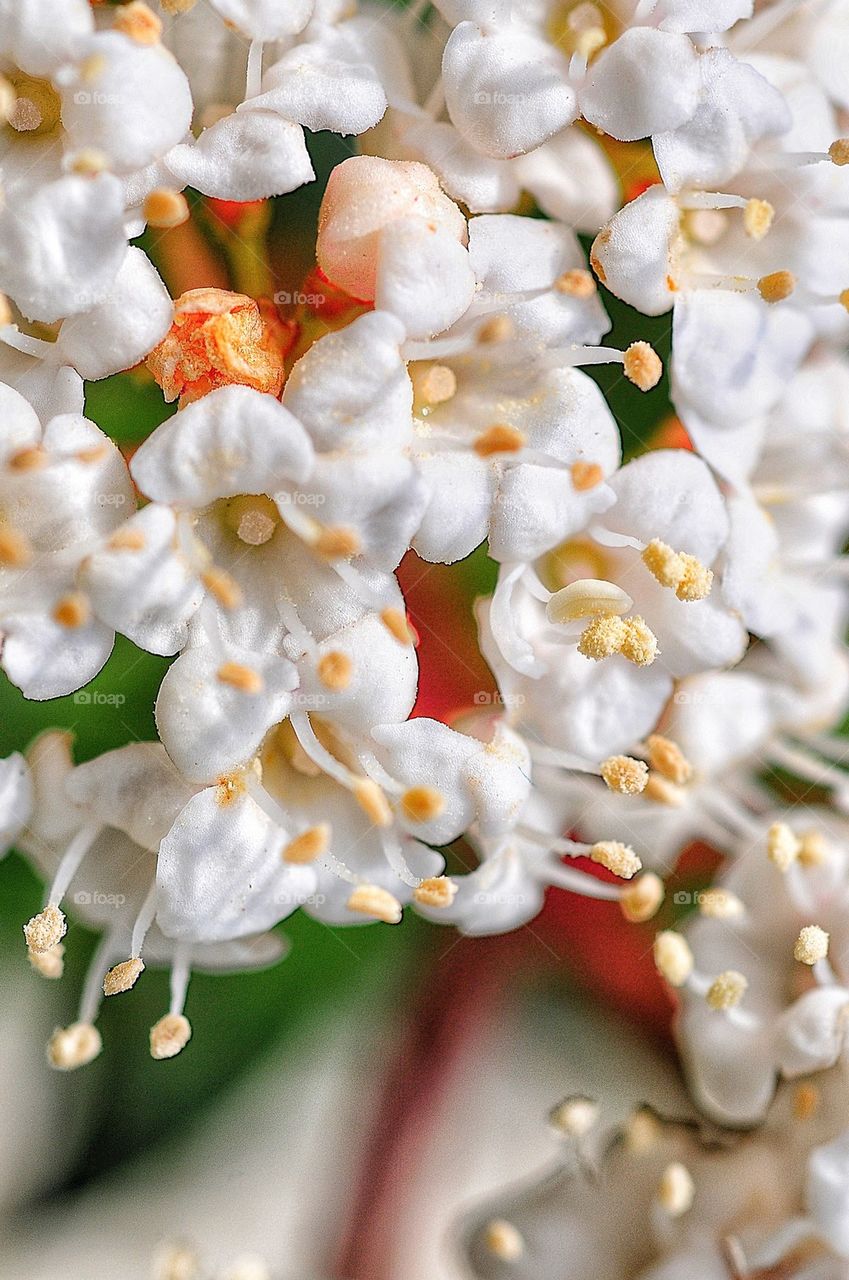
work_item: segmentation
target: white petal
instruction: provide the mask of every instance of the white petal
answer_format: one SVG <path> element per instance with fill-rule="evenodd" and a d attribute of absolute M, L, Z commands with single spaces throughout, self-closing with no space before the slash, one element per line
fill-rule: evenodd
<path fill-rule="evenodd" d="M 466 205 L 471 212 L 492 212 L 511 209 L 518 201 L 521 193 L 519 175 L 514 162 L 484 156 L 465 140 L 453 125 L 424 118 L 415 120 L 403 130 L 404 147 L 437 172 L 445 189 L 451 197 Z"/>
<path fill-rule="evenodd" d="M 74 369 L 45 361 L 16 351 L 0 342 L 0 379 L 24 395 L 43 423 L 54 417 L 66 413 L 82 414 L 85 400 L 83 381 Z"/>
<path fill-rule="evenodd" d="M 247 494 L 273 493 L 289 481 L 306 479 L 313 458 L 309 440 L 293 415 L 272 396 L 242 385 L 231 385 L 214 390 L 161 424 L 134 455 L 131 470 L 142 492 L 158 501 L 189 508 L 202 508 L 218 498 Z"/>
<path fill-rule="evenodd" d="M 677 295 L 670 286 L 675 283 L 676 261 L 681 241 L 678 207 L 661 186 L 653 186 L 641 196 L 623 206 L 597 236 L 591 250 L 591 261 L 598 277 L 613 294 L 648 315 L 658 315 L 670 309 Z"/>
<path fill-rule="evenodd" d="M 173 320 L 173 306 L 169 295 L 156 270 L 141 249 L 130 247 L 112 285 L 103 301 L 88 311 L 69 318 L 62 325 L 57 345 L 57 354 L 66 364 L 74 366 L 86 380 L 95 380 L 132 367 L 141 361 L 167 333 Z"/>
<path fill-rule="evenodd" d="M 620 141 L 634 141 L 681 125 L 692 116 L 698 106 L 700 87 L 699 59 L 694 47 L 686 36 L 639 27 L 625 31 L 614 43 L 604 50 L 590 68 L 586 86 L 581 92 L 581 111 L 586 119 Z"/>
<path fill-rule="evenodd" d="M 81 38 L 86 36 L 94 29 L 91 9 L 86 0 L 0 0 L 0 45 L 10 60 L 28 74 L 39 76 L 47 76 L 72 57 Z"/>
<path fill-rule="evenodd" d="M 675 550 L 697 556 L 708 567 L 713 563 L 728 533 L 728 518 L 723 498 L 707 466 L 688 449 L 664 449 L 651 451 L 627 464 L 609 481 L 617 496 L 617 504 L 605 516 L 604 526 L 619 533 L 633 536 L 646 544 L 656 537 L 667 543 Z"/>
<path fill-rule="evenodd" d="M 688 33 L 710 32 L 715 33 L 726 31 L 738 21 L 752 16 L 754 0 L 665 0 L 662 17 L 658 24 L 660 29 L 673 32 Z"/>
<path fill-rule="evenodd" d="M 275 41 L 301 32 L 310 20 L 314 5 L 313 0 L 217 0 L 211 0 L 212 5 L 224 20 L 252 39 Z"/>
<path fill-rule="evenodd" d="M 313 180 L 315 176 L 300 126 L 271 112 L 252 109 L 231 113 L 202 132 L 197 140 L 178 144 L 167 153 L 165 163 L 180 185 L 188 185 L 208 196 L 239 201 L 249 201 L 287 193 Z"/>
<path fill-rule="evenodd" d="M 612 216 L 620 203 L 619 181 L 602 147 L 579 128 L 572 127 L 563 131 L 533 151 L 515 160 L 513 167 L 515 178 L 535 199 L 541 210 L 550 218 L 563 221 L 576 230 L 588 234 L 594 234 L 600 225 Z"/>
<path fill-rule="evenodd" d="M 94 678 L 107 661 L 114 643 L 114 632 L 96 620 L 78 628 L 62 627 L 49 616 L 29 613 L 3 616 L 2 623 L 5 636 L 2 652 L 2 665 L 10 679 L 29 698 L 40 701 L 66 695 L 80 688 Z"/>
<path fill-rule="evenodd" d="M 13 455 L 23 449 L 35 446 L 40 443 L 42 434 L 38 416 L 28 401 L 21 393 L 5 383 L 0 383 L 0 459 L 4 463 Z"/>
<path fill-rule="evenodd" d="M 778 1020 L 776 1027 L 776 1044 L 777 1064 L 784 1075 L 793 1077 L 827 1069 L 837 1061 L 845 1040 L 844 1022 L 849 1002 L 849 993 L 845 988 L 834 986 L 808 991 L 787 1008 Z"/>
<path fill-rule="evenodd" d="M 386 110 L 387 100 L 378 76 L 368 60 L 368 50 L 353 34 L 327 27 L 318 41 L 295 46 L 263 75 L 262 93 L 245 104 L 245 110 L 261 108 L 275 112 L 314 131 L 328 130 L 342 134 L 361 134 L 378 123 Z"/>
<path fill-rule="evenodd" d="M 194 790 L 179 774 L 160 743 L 138 742 L 103 754 L 73 769 L 65 783 L 65 792 L 73 804 L 80 806 L 105 825 L 122 829 L 137 845 L 154 852 Z"/>
<path fill-rule="evenodd" d="M 465 22 L 456 27 L 446 44 L 443 61 L 446 104 L 451 120 L 475 148 L 492 157 L 507 158 L 532 150 L 573 122 L 577 113 L 576 95 L 568 81 L 568 62 L 548 43 L 514 25 L 484 33 L 475 23 Z"/>
<path fill-rule="evenodd" d="M 299 662 L 300 683 L 296 700 L 298 710 L 316 713 L 342 725 L 357 735 L 368 735 L 374 724 L 406 721 L 415 700 L 418 672 L 417 658 L 413 646 L 400 644 L 375 613 L 369 613 L 358 622 L 328 637 L 318 646 L 317 661 L 329 653 L 340 654 L 349 659 L 351 672 L 350 682 L 343 689 L 332 689 L 323 683 L 316 670 L 316 660 L 306 657 Z"/>
<path fill-rule="evenodd" d="M 375 288 L 375 305 L 400 318 L 411 338 L 425 338 L 443 331 L 460 318 L 470 305 L 475 291 L 475 279 L 466 249 L 452 236 L 417 218 L 396 221 L 381 234 Z"/>
<path fill-rule="evenodd" d="M 425 441 L 415 454 L 419 469 L 430 491 L 430 500 L 412 544 L 418 555 L 429 562 L 450 564 L 466 557 L 483 541 L 487 534 L 492 504 L 498 480 L 497 472 L 486 461 L 470 451 L 432 451 Z"/>
<path fill-rule="evenodd" d="M 843 1260 L 849 1255 L 849 1133 L 844 1132 L 833 1141 L 814 1150 L 809 1158 L 806 1192 L 806 1203 L 825 1240 Z"/>
<path fill-rule="evenodd" d="M 14 753 L 0 761 L 0 856 L 12 845 L 30 816 L 33 799 L 33 786 L 28 766 L 24 757 L 19 753 Z"/>

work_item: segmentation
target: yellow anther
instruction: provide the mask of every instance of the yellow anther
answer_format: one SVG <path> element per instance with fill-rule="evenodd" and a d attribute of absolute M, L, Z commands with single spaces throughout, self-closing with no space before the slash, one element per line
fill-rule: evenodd
<path fill-rule="evenodd" d="M 157 188 L 148 194 L 143 205 L 143 211 L 146 222 L 154 228 L 169 229 L 180 225 L 188 220 L 190 212 L 186 198 L 181 192 L 168 188 Z"/>
<path fill-rule="evenodd" d="M 633 607 L 633 600 L 621 587 L 602 579 L 581 579 L 567 585 L 553 595 L 549 601 L 546 610 L 549 621 L 562 624 L 582 619 L 624 615 Z"/>
<path fill-rule="evenodd" d="M 162 23 L 158 16 L 141 0 L 130 0 L 130 2 L 119 7 L 114 20 L 114 29 L 137 43 L 144 45 L 152 45 L 159 42 L 162 31 Z"/>
<path fill-rule="evenodd" d="M 82 148 L 74 154 L 70 164 L 71 172 L 84 177 L 94 177 L 104 172 L 109 167 L 109 160 L 105 153 L 95 148 Z"/>
<path fill-rule="evenodd" d="M 831 162 L 835 165 L 841 167 L 849 164 L 849 138 L 842 138 L 834 141 L 829 148 L 828 152 Z"/>
<path fill-rule="evenodd" d="M 8 526 L 0 524 L 0 565 L 9 568 L 19 568 L 29 563 L 32 559 L 33 553 L 31 544 L 24 534 Z"/>
<path fill-rule="evenodd" d="M 509 317 L 503 315 L 490 317 L 477 331 L 476 337 L 478 342 L 486 345 L 503 343 L 512 339 L 515 335 L 515 326 Z"/>
<path fill-rule="evenodd" d="M 426 878 L 416 887 L 413 893 L 414 900 L 421 905 L 434 909 L 441 910 L 451 906 L 458 890 L 457 883 L 445 876 Z"/>
<path fill-rule="evenodd" d="M 35 952 L 30 950 L 28 954 L 31 966 L 46 979 L 55 980 L 59 979 L 63 976 L 64 964 L 64 946 L 59 943 L 43 952 Z"/>
<path fill-rule="evenodd" d="M 651 767 L 669 780 L 678 785 L 683 785 L 691 779 L 693 771 L 691 765 L 677 744 L 670 739 L 658 734 L 649 735 L 646 742 Z"/>
<path fill-rule="evenodd" d="M 680 1217 L 692 1207 L 695 1194 L 695 1188 L 691 1174 L 683 1164 L 675 1162 L 666 1167 L 659 1184 L 657 1196 L 659 1204 L 673 1218 Z"/>
<path fill-rule="evenodd" d="M 712 571 L 707 568 L 694 556 L 677 552 L 660 539 L 653 539 L 645 548 L 642 554 L 643 562 L 658 582 L 665 587 L 675 590 L 677 597 L 683 601 L 694 601 L 704 599 L 710 592 L 713 580 Z"/>
<path fill-rule="evenodd" d="M 578 460 L 570 466 L 570 473 L 573 486 L 577 492 L 586 492 L 595 488 L 604 480 L 604 471 L 600 464 Z"/>
<path fill-rule="evenodd" d="M 765 302 L 771 305 L 785 300 L 792 295 L 796 287 L 796 278 L 790 271 L 782 270 L 761 277 L 757 285 L 760 295 Z"/>
<path fill-rule="evenodd" d="M 262 675 L 255 670 L 245 665 L 232 661 L 228 661 L 221 665 L 216 672 L 216 677 L 218 681 L 248 695 L 255 695 L 261 692 L 264 686 Z"/>
<path fill-rule="evenodd" d="M 507 424 L 495 424 L 478 436 L 473 445 L 475 453 L 484 458 L 501 453 L 514 453 L 519 451 L 526 445 L 526 437 L 520 430 Z"/>
<path fill-rule="evenodd" d="M 485 1226 L 483 1234 L 483 1242 L 486 1249 L 492 1256 L 502 1262 L 514 1262 L 523 1256 L 525 1249 L 523 1238 L 517 1228 L 508 1221 L 501 1219 L 493 1219 Z"/>
<path fill-rule="evenodd" d="M 782 822 L 777 822 L 771 825 L 767 833 L 767 854 L 769 858 L 782 872 L 786 872 L 799 856 L 802 847 L 801 843 L 788 825 Z"/>
<path fill-rule="evenodd" d="M 815 830 L 810 830 L 799 837 L 800 845 L 798 859 L 801 864 L 807 866 L 819 866 L 828 860 L 828 844 L 822 832 Z"/>
<path fill-rule="evenodd" d="M 810 1082 L 803 1082 L 797 1086 L 794 1091 L 792 1105 L 794 1118 L 800 1121 L 811 1119 L 818 1111 L 822 1096 L 820 1090 Z"/>
<path fill-rule="evenodd" d="M 108 997 L 128 991 L 133 987 L 143 971 L 145 967 L 141 958 L 135 957 L 120 963 L 112 968 L 104 977 L 103 986 L 104 995 Z"/>
<path fill-rule="evenodd" d="M 213 566 L 204 571 L 201 575 L 201 581 L 210 593 L 223 608 L 233 609 L 239 606 L 243 600 L 241 590 L 236 582 L 226 571 Z"/>
<path fill-rule="evenodd" d="M 630 847 L 618 841 L 601 841 L 592 846 L 588 855 L 593 862 L 603 866 L 614 874 L 624 879 L 631 879 L 642 867 L 642 862 Z"/>
<path fill-rule="evenodd" d="M 658 652 L 658 645 L 657 638 L 642 618 L 636 615 L 624 620 L 625 634 L 620 649 L 622 656 L 636 665 L 643 666 L 652 664 L 656 659 Z"/>
<path fill-rule="evenodd" d="M 579 653 L 592 660 L 599 661 L 621 652 L 627 634 L 626 625 L 622 618 L 615 615 L 595 617 L 582 633 L 577 646 Z"/>
<path fill-rule="evenodd" d="M 841 291 L 838 298 L 839 303 L 845 310 L 849 311 L 849 288 L 848 288 Z"/>
<path fill-rule="evenodd" d="M 799 933 L 794 949 L 794 958 L 801 963 L 812 966 L 823 960 L 827 957 L 829 945 L 829 934 L 818 925 L 810 925 L 802 928 Z"/>
<path fill-rule="evenodd" d="M 621 890 L 620 907 L 625 918 L 632 923 L 642 923 L 654 918 L 663 902 L 665 894 L 664 882 L 654 872 L 646 872 L 634 880 L 632 884 Z"/>
<path fill-rule="evenodd" d="M 581 1096 L 577 1096 L 566 1099 L 553 1108 L 549 1115 L 550 1124 L 560 1133 L 566 1137 L 580 1139 L 590 1132 L 599 1120 L 599 1105 L 591 1099 Z"/>
<path fill-rule="evenodd" d="M 373 824 L 382 827 L 390 826 L 392 822 L 392 812 L 385 795 L 377 783 L 367 778 L 361 778 L 356 780 L 353 787 L 353 793 L 356 800 Z"/>
<path fill-rule="evenodd" d="M 648 780 L 648 768 L 645 762 L 623 755 L 608 757 L 600 766 L 600 775 L 609 789 L 621 794 L 632 795 L 641 793 L 646 787 Z"/>
<path fill-rule="evenodd" d="M 311 863 L 325 854 L 329 846 L 331 831 L 330 825 L 326 823 L 321 823 L 306 830 L 295 837 L 284 847 L 282 854 L 283 861 L 291 864 L 302 865 Z"/>
<path fill-rule="evenodd" d="M 698 897 L 699 912 L 706 917 L 714 919 L 726 920 L 740 917 L 744 912 L 744 907 L 739 898 L 728 890 L 720 887 L 712 887 L 701 892 Z"/>
<path fill-rule="evenodd" d="M 354 889 L 346 904 L 348 909 L 388 924 L 399 924 L 403 914 L 401 904 L 391 893 L 379 886 L 366 884 Z"/>
<path fill-rule="evenodd" d="M 655 771 L 650 771 L 647 785 L 643 794 L 646 799 L 674 808 L 683 806 L 686 801 L 686 794 L 684 790 L 671 782 Z"/>
<path fill-rule="evenodd" d="M 630 1116 L 626 1124 L 624 1134 L 625 1146 L 629 1153 L 636 1155 L 643 1155 L 653 1150 L 659 1141 L 662 1131 L 662 1126 L 656 1114 L 649 1107 L 641 1107 Z"/>
<path fill-rule="evenodd" d="M 661 379 L 663 372 L 662 362 L 657 354 L 649 344 L 643 341 L 639 341 L 632 344 L 624 353 L 623 364 L 626 377 L 642 391 L 647 392 L 655 387 Z"/>
<path fill-rule="evenodd" d="M 762 199 L 752 198 L 746 204 L 743 216 L 744 230 L 749 237 L 756 241 L 762 240 L 768 233 L 772 226 L 775 214 L 773 206 L 767 201 Z"/>
<path fill-rule="evenodd" d="M 654 962 L 661 976 L 673 987 L 680 988 L 687 982 L 693 971 L 694 959 L 689 945 L 681 934 L 671 930 L 664 930 L 655 939 L 653 950 Z"/>
<path fill-rule="evenodd" d="M 39 446 L 29 446 L 18 451 L 9 458 L 8 465 L 12 470 L 23 472 L 31 471 L 40 469 L 47 465 L 49 460 L 46 450 Z"/>
<path fill-rule="evenodd" d="M 742 1000 L 748 988 L 748 982 L 744 975 L 735 970 L 729 970 L 721 973 L 713 980 L 706 994 L 706 1001 L 710 1008 L 717 1011 L 725 1011 L 735 1008 Z"/>
<path fill-rule="evenodd" d="M 404 613 L 400 609 L 389 607 L 382 610 L 380 615 L 381 621 L 399 643 L 412 646 L 415 642 L 415 638 Z"/>
<path fill-rule="evenodd" d="M 155 1060 L 163 1060 L 175 1057 L 185 1048 L 192 1034 L 191 1026 L 187 1018 L 181 1014 L 169 1013 L 162 1017 L 150 1030 L 150 1053 Z"/>
<path fill-rule="evenodd" d="M 316 672 L 321 683 L 327 688 L 336 692 L 342 691 L 350 685 L 353 675 L 354 667 L 351 658 L 342 651 L 331 651 L 321 656 L 317 663 Z"/>
<path fill-rule="evenodd" d="M 358 534 L 351 528 L 327 526 L 320 529 L 313 544 L 319 554 L 328 559 L 349 559 L 361 552 L 361 541 Z"/>
<path fill-rule="evenodd" d="M 152 1280 L 201 1280 L 201 1262 L 194 1250 L 184 1245 L 167 1243 L 158 1251 L 154 1259 Z M 174 0 L 161 0 L 163 8 L 168 12 L 167 6 Z"/>
<path fill-rule="evenodd" d="M 38 954 L 48 952 L 58 944 L 67 931 L 67 920 L 59 907 L 50 904 L 29 920 L 23 927 L 26 944 L 30 952 Z"/>
<path fill-rule="evenodd" d="M 52 615 L 54 620 L 61 626 L 70 630 L 79 629 L 87 624 L 91 615 L 90 605 L 87 597 L 79 592 L 72 592 L 59 599 L 54 607 Z"/>
<path fill-rule="evenodd" d="M 401 806 L 404 816 L 413 823 L 423 823 L 431 821 L 439 816 L 445 810 L 445 796 L 437 789 L 426 784 L 412 787 L 405 791 L 401 797 Z"/>
<path fill-rule="evenodd" d="M 566 271 L 554 281 L 554 290 L 562 294 L 579 299 L 587 299 L 591 297 L 598 291 L 594 278 L 588 270 L 579 268 Z"/>
<path fill-rule="evenodd" d="M 686 602 L 691 602 L 703 600 L 710 594 L 713 582 L 713 572 L 705 566 L 694 556 L 684 553 L 680 553 L 683 570 L 682 576 L 675 589 L 676 595 L 679 600 Z"/>
<path fill-rule="evenodd" d="M 48 1061 L 55 1070 L 70 1071 L 88 1064 L 96 1058 L 102 1049 L 102 1040 L 98 1029 L 89 1023 L 79 1022 L 64 1028 L 56 1028 L 48 1043 L 47 1050 Z"/>
<path fill-rule="evenodd" d="M 139 551 L 144 549 L 146 542 L 143 532 L 139 529 L 125 527 L 116 531 L 109 539 L 107 545 L 108 549 L 112 551 Z"/>

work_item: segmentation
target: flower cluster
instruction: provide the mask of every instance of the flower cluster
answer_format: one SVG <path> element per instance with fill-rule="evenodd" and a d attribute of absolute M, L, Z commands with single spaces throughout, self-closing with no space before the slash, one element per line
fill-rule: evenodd
<path fill-rule="evenodd" d="M 84 0 L 0 4 L 3 209 L 0 213 L 0 666 L 27 699 L 50 700 L 81 690 L 106 664 L 117 632 L 145 652 L 172 659 L 155 702 L 157 736 L 75 764 L 70 735 L 51 730 L 0 767 L 0 827 L 47 884 L 43 908 L 23 928 L 31 964 L 47 978 L 61 977 L 67 912 L 101 933 L 73 1024 L 55 1031 L 47 1056 L 64 1071 L 100 1053 L 100 1000 L 131 990 L 149 964 L 171 970 L 171 1005 L 149 1033 L 154 1058 L 174 1057 L 192 1036 L 184 1007 L 190 972 L 271 965 L 287 948 L 275 926 L 299 910 L 328 924 L 399 923 L 406 907 L 472 935 L 514 929 L 539 913 L 549 886 L 608 901 L 638 925 L 662 910 L 665 877 L 692 840 L 708 840 L 726 861 L 719 882 L 699 895 L 700 919 L 656 934 L 656 964 L 680 997 L 678 1036 L 697 1101 L 721 1123 L 749 1125 L 765 1117 L 779 1079 L 834 1067 L 844 1047 L 849 976 L 841 973 L 849 784 L 835 730 L 849 705 L 844 544 L 849 530 L 846 403 L 849 264 L 844 13 L 840 5 L 728 0 L 613 0 L 612 4 L 447 0 L 395 9 L 322 0 L 168 0 L 91 6 Z M 336 301 L 313 309 L 204 282 L 172 299 L 147 253 L 199 208 L 271 200 L 315 179 L 305 130 L 357 136 L 357 152 L 332 168 L 319 211 L 313 275 Z M 498 581 L 476 610 L 481 646 L 499 693 L 449 725 L 417 714 L 417 640 L 395 572 L 404 556 L 451 566 L 485 544 Z M 629 457 L 597 368 L 611 365 L 627 415 L 662 381 L 664 365 L 648 340 L 606 346 L 609 294 L 650 318 L 671 314 L 669 387 L 676 420 Z M 162 391 L 161 422 L 130 457 L 86 415 L 85 384 L 141 365 Z M 690 1207 L 689 1134 L 658 1132 L 639 1210 L 671 1248 L 668 1221 Z M 817 790 L 817 813 L 788 813 L 770 769 Z M 819 1187 L 844 1149 L 815 1148 L 808 1217 L 824 1223 Z M 523 1256 L 520 1228 L 487 1226 L 488 1253 L 507 1263 Z"/>

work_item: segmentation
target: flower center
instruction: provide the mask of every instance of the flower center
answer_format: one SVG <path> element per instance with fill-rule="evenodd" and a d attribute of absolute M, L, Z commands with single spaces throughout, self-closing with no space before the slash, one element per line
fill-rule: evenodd
<path fill-rule="evenodd" d="M 567 0 L 555 6 L 548 23 L 548 36 L 552 43 L 569 57 L 576 54 L 589 60 L 619 33 L 614 17 L 599 5 L 581 0 Z"/>
<path fill-rule="evenodd" d="M 271 539 L 280 521 L 278 509 L 272 499 L 266 495 L 244 495 L 229 500 L 225 505 L 224 519 L 226 524 L 242 542 L 250 546 L 262 546 Z"/>
<path fill-rule="evenodd" d="M 33 77 L 16 70 L 7 77 L 15 94 L 15 99 L 8 113 L 7 123 L 14 131 L 34 137 L 45 137 L 57 132 L 61 126 L 61 102 L 59 96 L 50 81 Z"/>

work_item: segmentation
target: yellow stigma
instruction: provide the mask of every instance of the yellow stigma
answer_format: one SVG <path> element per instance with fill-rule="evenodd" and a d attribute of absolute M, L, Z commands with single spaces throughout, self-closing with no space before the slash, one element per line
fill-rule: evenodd
<path fill-rule="evenodd" d="M 632 344 L 624 353 L 623 364 L 625 375 L 631 381 L 642 391 L 647 392 L 655 387 L 660 380 L 663 372 L 663 365 L 658 355 L 648 343 L 639 341 Z"/>
<path fill-rule="evenodd" d="M 255 695 L 261 692 L 264 686 L 263 678 L 260 673 L 245 665 L 236 662 L 228 661 L 221 665 L 216 672 L 216 677 L 218 681 L 235 689 L 240 692 L 251 695 Z"/>
<path fill-rule="evenodd" d="M 588 855 L 593 862 L 603 866 L 614 874 L 624 879 L 631 879 L 642 867 L 642 862 L 630 847 L 618 841 L 601 841 L 592 846 Z"/>
<path fill-rule="evenodd" d="M 273 536 L 280 522 L 279 510 L 274 502 L 267 494 L 237 496 L 227 501 L 224 513 L 224 521 L 227 527 L 233 531 L 241 542 L 254 547 L 265 545 Z"/>
<path fill-rule="evenodd" d="M 457 380 L 454 371 L 448 366 L 436 364 L 413 364 L 410 368 L 409 372 L 414 392 L 416 407 L 420 410 L 449 402 L 455 395 L 457 390 Z"/>
<path fill-rule="evenodd" d="M 96 1058 L 102 1049 L 102 1041 L 99 1031 L 91 1024 L 79 1022 L 64 1028 L 56 1028 L 48 1043 L 47 1050 L 48 1061 L 54 1069 L 62 1071 L 71 1071 L 88 1064 Z"/>
<path fill-rule="evenodd" d="M 413 893 L 414 900 L 421 905 L 434 909 L 441 910 L 451 906 L 458 890 L 457 884 L 446 876 L 438 876 L 423 880 L 416 888 Z"/>
<path fill-rule="evenodd" d="M 329 846 L 331 831 L 330 825 L 326 823 L 321 823 L 306 830 L 294 838 L 284 847 L 282 855 L 283 861 L 292 864 L 301 865 L 311 863 L 326 853 Z"/>
<path fill-rule="evenodd" d="M 156 1060 L 163 1060 L 175 1057 L 184 1049 L 191 1037 L 192 1031 L 189 1021 L 181 1014 L 169 1013 L 162 1017 L 150 1030 L 150 1054 Z"/>
<path fill-rule="evenodd" d="M 717 1011 L 726 1011 L 736 1007 L 742 1000 L 748 987 L 748 982 L 744 975 L 735 970 L 729 970 L 721 973 L 713 980 L 706 994 L 706 1001 L 710 1008 Z"/>
<path fill-rule="evenodd" d="M 745 206 L 743 217 L 744 229 L 749 237 L 756 241 L 762 240 L 769 232 L 773 223 L 775 212 L 773 206 L 766 200 L 751 198 Z"/>
<path fill-rule="evenodd" d="M 660 539 L 654 539 L 647 545 L 642 554 L 643 562 L 658 582 L 665 587 L 673 589 L 680 600 L 690 602 L 704 599 L 710 593 L 714 574 L 694 556 L 687 553 L 676 552 Z"/>
<path fill-rule="evenodd" d="M 180 225 L 188 220 L 190 213 L 187 200 L 181 192 L 168 188 L 157 188 L 146 196 L 143 206 L 144 218 L 151 227 L 162 229 L 169 229 Z"/>
<path fill-rule="evenodd" d="M 392 925 L 400 923 L 403 914 L 401 904 L 391 893 L 379 886 L 368 884 L 363 884 L 354 889 L 346 904 L 348 909 L 355 912 Z"/>
<path fill-rule="evenodd" d="M 524 1255 L 525 1247 L 523 1239 L 517 1228 L 506 1220 L 498 1219 L 493 1219 L 486 1225 L 483 1235 L 483 1240 L 486 1250 L 495 1258 L 502 1262 L 515 1262 Z"/>
<path fill-rule="evenodd" d="M 655 964 L 662 977 L 673 987 L 680 988 L 687 982 L 693 971 L 694 959 L 689 945 L 681 934 L 671 930 L 665 930 L 658 934 L 654 943 L 653 952 Z"/>
<path fill-rule="evenodd" d="M 588 270 L 578 268 L 566 271 L 554 281 L 553 289 L 557 292 L 578 299 L 584 300 L 590 298 L 598 291 L 594 278 Z"/>
<path fill-rule="evenodd" d="M 662 1208 L 673 1218 L 680 1217 L 691 1208 L 694 1200 L 695 1188 L 691 1174 L 683 1164 L 675 1162 L 667 1166 L 661 1178 L 658 1188 L 658 1201 Z"/>
<path fill-rule="evenodd" d="M 405 817 L 413 823 L 422 823 L 431 821 L 440 815 L 445 809 L 445 797 L 440 791 L 433 787 L 424 785 L 409 788 L 401 797 L 401 807 Z"/>
<path fill-rule="evenodd" d="M 502 453 L 514 453 L 519 451 L 526 445 L 526 437 L 520 430 L 507 424 L 495 424 L 478 436 L 474 443 L 474 451 L 483 458 Z"/>
<path fill-rule="evenodd" d="M 632 923 L 643 923 L 655 917 L 666 895 L 663 881 L 654 872 L 646 872 L 621 891 L 620 906 L 625 919 Z"/>
<path fill-rule="evenodd" d="M 48 952 L 60 942 L 67 930 L 67 924 L 64 914 L 57 906 L 50 904 L 23 926 L 23 930 L 28 950 L 37 954 Z"/>
<path fill-rule="evenodd" d="M 772 305 L 785 300 L 792 295 L 796 287 L 796 278 L 792 273 L 786 270 L 781 270 L 776 272 L 766 275 L 759 280 L 757 285 L 760 295 L 765 302 Z"/>
<path fill-rule="evenodd" d="M 624 755 L 610 757 L 601 763 L 600 770 L 601 776 L 608 788 L 621 794 L 633 795 L 641 793 L 646 787 L 648 780 L 648 767 L 644 762 Z"/>
<path fill-rule="evenodd" d="M 667 779 L 679 786 L 688 782 L 692 777 L 692 767 L 677 744 L 670 739 L 658 734 L 649 735 L 646 742 L 651 767 Z"/>
<path fill-rule="evenodd" d="M 105 976 L 103 983 L 103 990 L 106 997 L 126 992 L 134 986 L 145 967 L 141 958 L 135 957 L 120 963 L 112 968 Z"/>
<path fill-rule="evenodd" d="M 829 943 L 829 934 L 818 925 L 809 925 L 801 929 L 794 947 L 794 958 L 801 963 L 812 966 L 825 959 L 828 955 Z"/>

